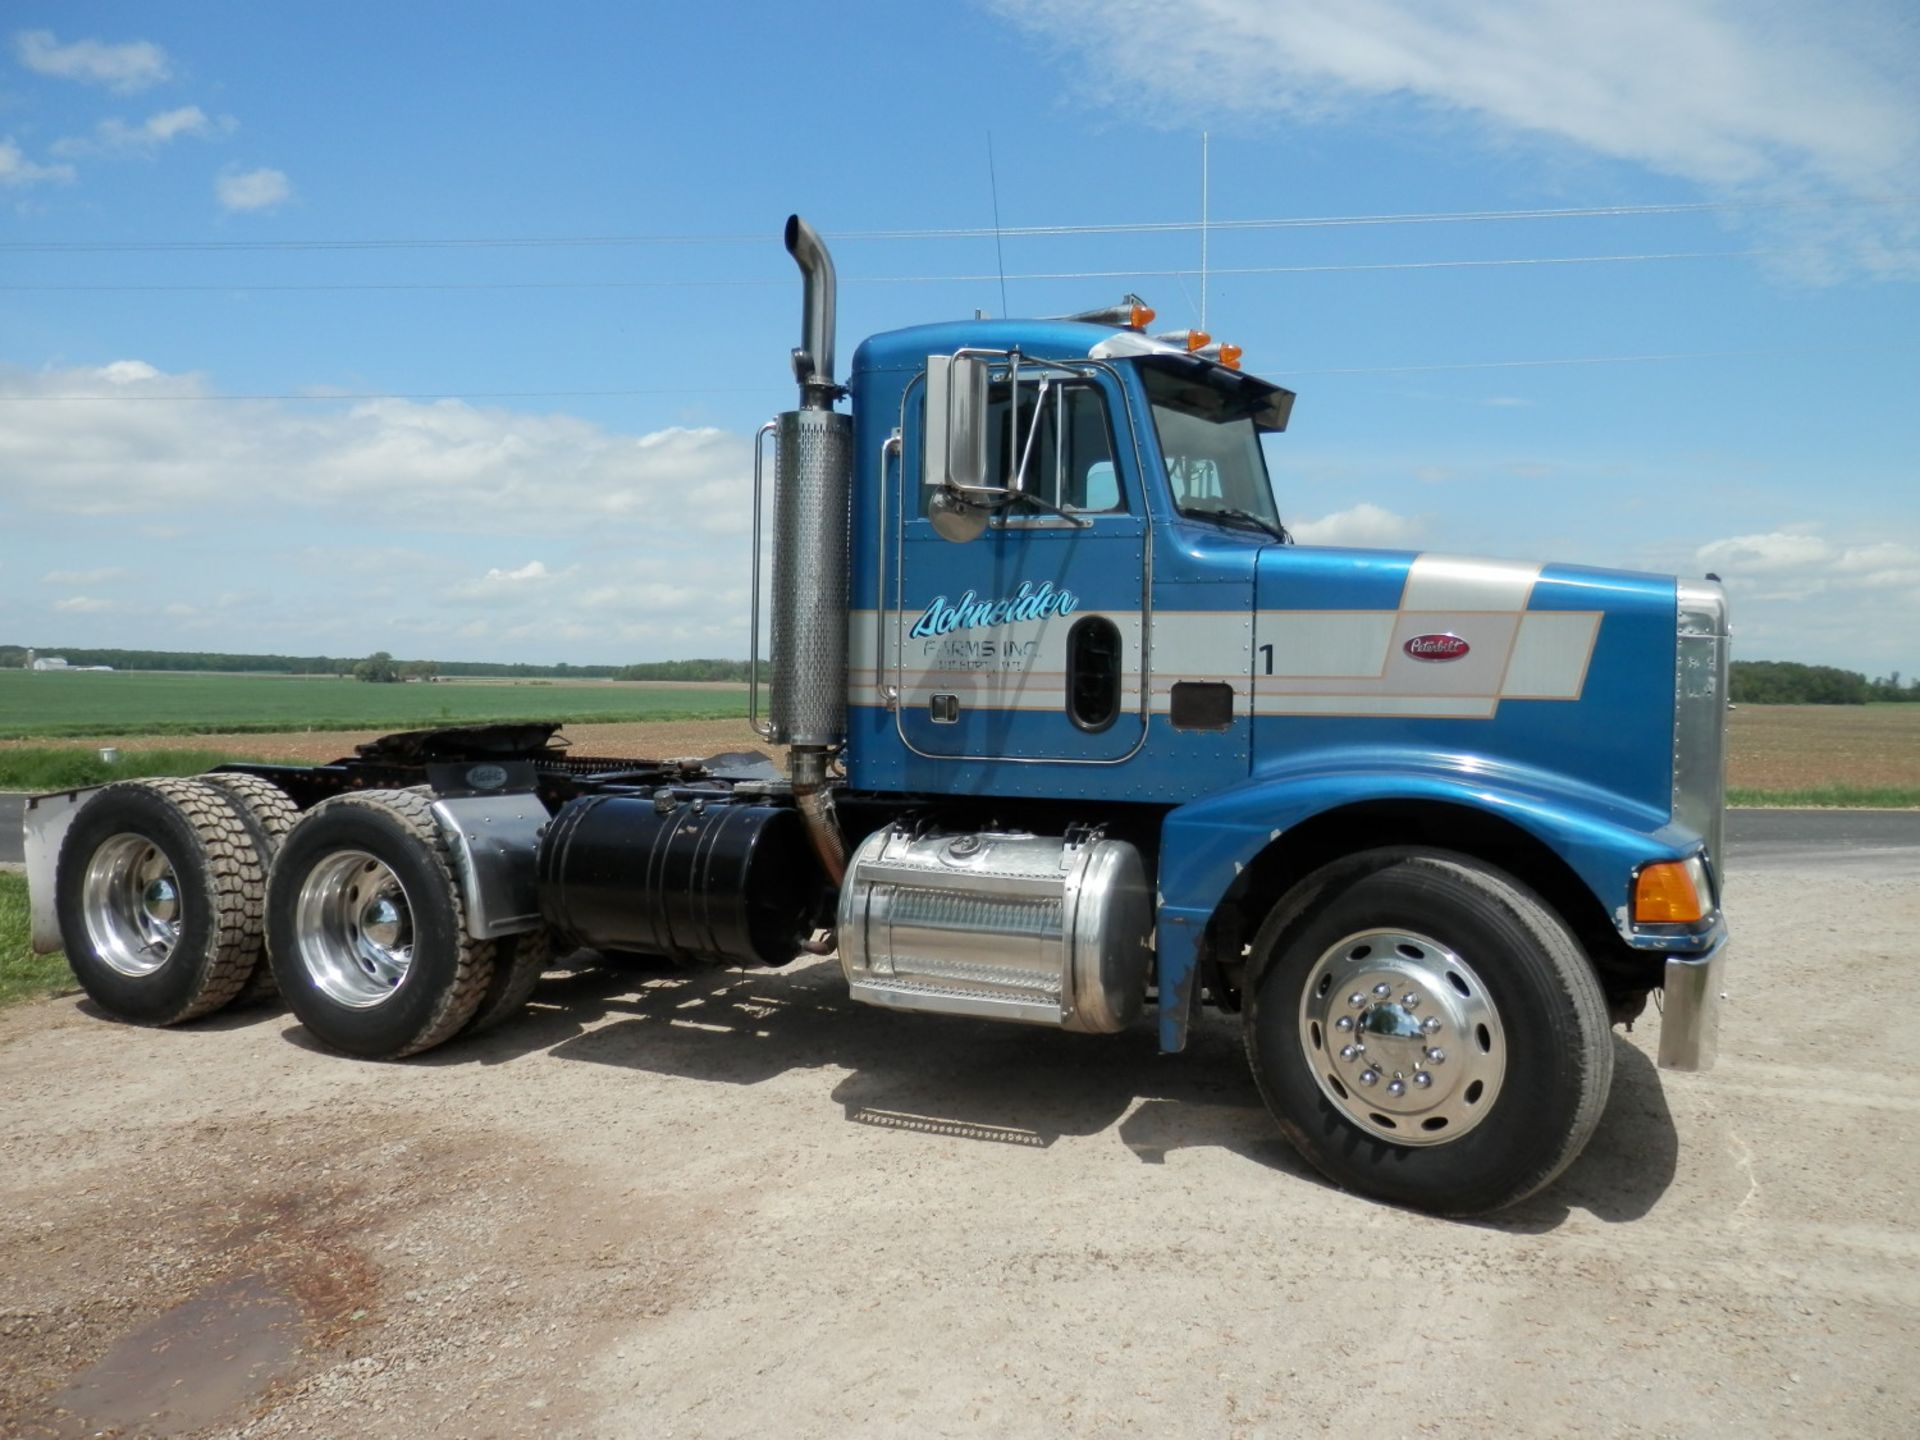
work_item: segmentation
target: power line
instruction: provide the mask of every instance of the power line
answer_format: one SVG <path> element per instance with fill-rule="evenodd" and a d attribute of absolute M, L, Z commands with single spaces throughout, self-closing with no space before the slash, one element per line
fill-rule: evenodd
<path fill-rule="evenodd" d="M 707 395 L 764 393 L 769 386 L 751 387 L 643 388 L 544 390 L 221 394 L 110 393 L 0 394 L 0 404 L 72 401 L 212 403 L 273 401 L 319 403 L 343 401 L 399 400 L 403 401 L 619 397 L 650 395 Z M 1275 367 L 1265 372 L 1277 376 L 1355 376 L 1412 373 L 1666 363 L 1714 360 L 1781 359 L 1810 354 L 1859 353 L 1886 347 L 1842 347 L 1813 350 L 1735 350 L 1425 363 L 1380 366 L 1307 368 Z"/>
<path fill-rule="evenodd" d="M 1000 234 L 1016 238 L 1193 232 L 1200 229 L 1238 231 L 1676 216 L 1746 211 L 1904 206 L 1920 203 L 1920 195 L 1722 201 L 1499 210 L 1412 212 L 1359 215 L 1284 217 L 1230 221 L 1179 220 L 1005 227 Z M 269 252 L 424 249 L 559 248 L 769 244 L 769 234 L 694 234 L 407 238 L 359 238 L 225 241 L 112 241 L 90 240 L 0 242 L 0 253 Z M 983 227 L 928 227 L 826 232 L 826 238 L 838 243 L 889 241 L 974 240 L 993 236 L 995 230 Z"/>
<path fill-rule="evenodd" d="M 1761 248 L 1734 250 L 1316 264 L 1274 266 L 1046 271 L 1001 275 L 997 273 L 841 276 L 840 285 L 968 284 L 1019 281 L 1185 279 L 1201 275 L 1238 276 L 1498 268 L 1718 260 L 1820 254 L 1815 248 Z M 701 289 L 784 287 L 793 284 L 790 276 L 764 278 L 556 281 L 241 283 L 54 283 L 0 284 L 0 293 L 271 293 L 527 291 Z M 1901 250 L 1883 253 L 1907 257 L 1918 252 Z"/>
<path fill-rule="evenodd" d="M 118 393 L 114 392 L 0 394 L 0 403 L 35 403 L 45 401 L 102 401 L 125 402 L 159 401 L 185 403 L 271 402 L 323 403 L 345 401 L 405 400 L 414 401 L 620 397 L 667 395 L 694 396 L 765 393 L 770 386 L 750 387 L 702 387 L 402 392 L 298 392 L 231 394 Z"/>

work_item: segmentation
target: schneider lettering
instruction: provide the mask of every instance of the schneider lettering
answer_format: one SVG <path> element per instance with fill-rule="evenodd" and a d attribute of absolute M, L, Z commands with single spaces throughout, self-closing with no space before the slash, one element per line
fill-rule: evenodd
<path fill-rule="evenodd" d="M 1031 582 L 1023 582 L 1013 596 L 997 600 L 982 599 L 970 588 L 956 601 L 950 603 L 945 595 L 937 596 L 926 608 L 909 633 L 914 638 L 939 637 L 960 629 L 987 627 L 1070 614 L 1078 604 L 1073 591 L 1044 582 L 1036 589 Z"/>

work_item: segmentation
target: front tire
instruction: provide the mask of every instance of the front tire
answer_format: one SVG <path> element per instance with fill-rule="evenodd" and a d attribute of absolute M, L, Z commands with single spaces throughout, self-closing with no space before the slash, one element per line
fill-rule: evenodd
<path fill-rule="evenodd" d="M 1613 1054 L 1604 998 L 1590 965 L 1564 924 L 1538 897 L 1510 877 L 1467 856 L 1384 849 L 1350 857 L 1312 876 L 1274 908 L 1253 944 L 1245 1033 L 1255 1080 L 1286 1136 L 1315 1167 L 1345 1189 L 1456 1217 L 1487 1213 L 1515 1203 L 1551 1182 L 1578 1156 L 1599 1120 L 1611 1082 Z"/>
<path fill-rule="evenodd" d="M 412 789 L 339 796 L 314 807 L 293 827 L 274 862 L 267 888 L 267 935 L 274 973 L 282 997 L 302 1024 L 327 1046 L 363 1058 L 391 1059 L 422 1052 L 454 1036 L 471 1019 L 487 994 L 493 976 L 495 944 L 467 934 L 465 908 L 445 842 L 430 813 L 432 796 Z"/>
<path fill-rule="evenodd" d="M 56 872 L 56 908 L 67 960 L 90 999 L 117 1017 L 145 1025 L 173 1025 L 212 1013 L 236 998 L 262 960 L 262 902 L 266 869 L 239 812 L 222 792 L 191 778 L 129 781 L 107 786 L 79 811 L 62 844 Z"/>

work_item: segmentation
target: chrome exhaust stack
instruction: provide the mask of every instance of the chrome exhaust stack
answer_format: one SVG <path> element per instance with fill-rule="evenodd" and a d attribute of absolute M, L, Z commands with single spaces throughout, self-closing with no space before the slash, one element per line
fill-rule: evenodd
<path fill-rule="evenodd" d="M 771 696 L 765 739 L 790 746 L 789 763 L 794 792 L 815 847 L 836 885 L 845 873 L 845 842 L 837 823 L 828 782 L 829 765 L 844 743 L 846 719 L 850 501 L 853 461 L 853 419 L 831 409 L 841 390 L 833 378 L 836 313 L 835 272 L 830 254 L 814 229 L 796 214 L 787 220 L 784 243 L 804 276 L 802 344 L 791 355 L 801 407 L 776 417 Z"/>
<path fill-rule="evenodd" d="M 790 216 L 785 227 L 784 244 L 803 274 L 803 318 L 801 346 L 792 352 L 793 370 L 801 388 L 801 409 L 828 410 L 840 392 L 833 379 L 837 299 L 836 271 L 829 251 L 816 231 L 798 214 Z"/>

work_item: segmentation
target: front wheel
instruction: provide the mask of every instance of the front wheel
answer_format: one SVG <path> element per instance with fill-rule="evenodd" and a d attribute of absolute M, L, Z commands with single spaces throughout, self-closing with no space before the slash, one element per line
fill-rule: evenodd
<path fill-rule="evenodd" d="M 1610 1088 L 1613 1058 L 1605 1001 L 1592 969 L 1564 924 L 1531 890 L 1468 856 L 1385 849 L 1347 858 L 1312 876 L 1271 914 L 1254 941 L 1245 1034 L 1256 1082 L 1287 1137 L 1314 1166 L 1344 1188 L 1451 1216 L 1481 1214 L 1509 1206 L 1553 1181 L 1582 1150 L 1597 1123 Z"/>

